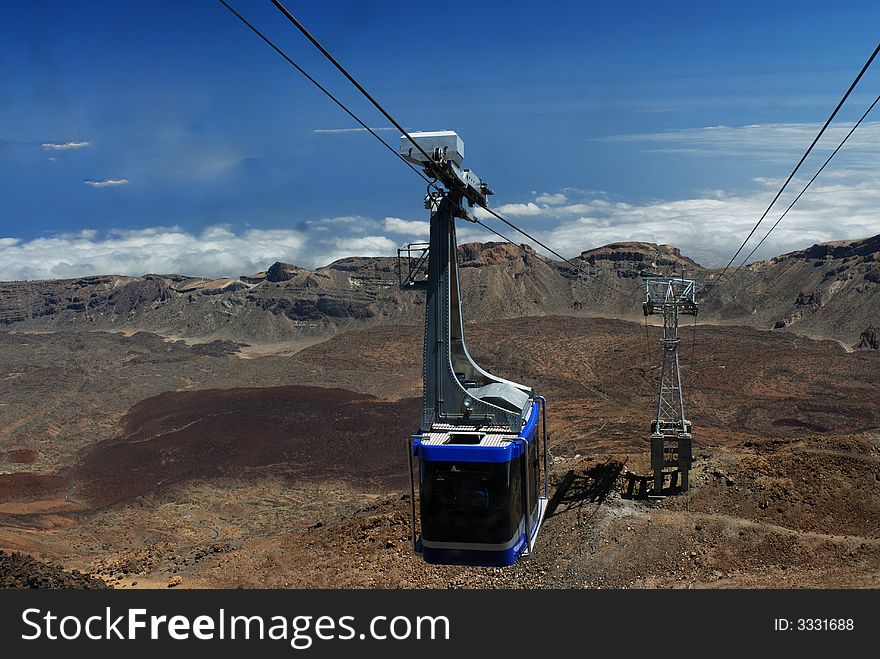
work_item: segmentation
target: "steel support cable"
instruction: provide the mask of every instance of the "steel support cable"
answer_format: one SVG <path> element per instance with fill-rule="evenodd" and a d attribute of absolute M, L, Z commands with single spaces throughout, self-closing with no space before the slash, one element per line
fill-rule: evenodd
<path fill-rule="evenodd" d="M 233 8 L 224 0 L 219 0 L 228 10 L 283 58 L 317 88 L 322 92 L 381 143 L 425 182 L 436 188 L 436 181 L 429 178 L 415 166 L 404 158 L 372 129 L 367 125 L 335 96 L 324 87 L 313 77 L 294 61 L 280 48 L 251 23 Z M 475 220 L 475 222 L 502 239 L 512 244 L 516 244 L 514 241 L 479 220 Z"/>
<path fill-rule="evenodd" d="M 367 125 L 334 95 L 292 59 L 272 41 L 224 0 L 218 1 L 284 59 L 311 83 L 382 144 L 393 154 L 430 185 L 434 182 L 411 163 L 402 157 L 400 153 L 389 144 L 371 128 Z"/>
<path fill-rule="evenodd" d="M 495 235 L 499 237 L 508 243 L 520 248 L 521 250 L 522 246 L 517 243 L 512 239 L 497 231 L 485 223 L 478 219 L 475 219 L 474 222 L 478 224 Z M 537 253 L 538 258 L 547 263 L 553 263 L 551 260 Z"/>
<path fill-rule="evenodd" d="M 474 223 L 478 224 L 495 235 L 499 237 L 505 241 L 511 244 L 516 245 L 514 241 L 492 228 L 483 222 L 475 218 Z"/>
<path fill-rule="evenodd" d="M 578 276 L 576 281 L 582 281 L 579 275 L 583 273 L 605 287 L 614 292 L 621 293 L 625 293 L 622 289 L 602 281 L 599 277 L 588 272 L 583 271 L 580 265 L 560 254 L 536 238 L 532 236 L 484 204 L 478 203 L 481 208 L 497 219 L 510 227 L 544 249 L 562 260 L 576 269 Z"/>
<path fill-rule="evenodd" d="M 880 94 L 877 97 L 850 130 L 840 143 L 828 157 L 823 164 L 772 226 L 739 265 L 730 277 L 731 282 L 741 269 L 749 260 L 772 232 L 779 224 L 830 162 L 880 100 Z"/>
<path fill-rule="evenodd" d="M 428 177 L 400 154 L 350 110 L 336 97 L 309 74 L 257 28 L 241 15 L 224 0 L 218 1 L 316 87 L 382 144 L 401 161 L 431 186 L 436 187 L 436 182 Z M 414 142 L 409 134 L 342 66 L 280 2 L 272 1 L 294 24 L 352 83 L 403 135 L 407 137 L 429 162 L 432 158 L 418 144 Z M 579 276 L 582 271 L 579 265 L 568 259 L 504 218 L 484 204 L 477 202 L 479 206 L 527 238 L 575 268 Z M 590 273 L 585 273 L 599 283 L 613 291 L 623 293 L 621 289 L 611 286 Z M 482 222 L 475 220 L 490 231 L 512 244 L 516 243 L 492 229 Z M 578 276 L 577 281 L 584 281 Z"/>
<path fill-rule="evenodd" d="M 285 53 L 258 29 L 233 8 L 224 0 L 219 0 L 226 8 L 274 50 L 309 81 L 329 98 L 390 151 L 431 187 L 436 187 L 436 181 L 429 178 L 411 163 L 406 160 L 392 147 L 338 99 Z M 474 221 L 507 242 L 516 244 L 511 240 L 479 220 Z"/>
<path fill-rule="evenodd" d="M 368 100 L 384 115 L 387 120 L 405 136 L 430 163 L 434 159 L 419 145 L 413 141 L 410 135 L 358 82 L 336 59 L 310 32 L 296 17 L 291 14 L 279 0 L 272 0 L 273 3 L 288 19 L 359 91 Z"/>
<path fill-rule="evenodd" d="M 429 163 L 434 159 L 418 144 L 413 140 L 411 136 L 394 118 L 345 68 L 316 38 L 279 0 L 272 0 L 273 3 L 284 15 L 351 83 L 377 110 L 414 145 Z M 579 275 L 582 271 L 579 265 L 563 256 L 503 217 L 485 204 L 474 200 L 477 205 L 507 225 L 547 251 L 561 259 L 576 269 Z M 594 275 L 585 273 L 599 283 L 613 291 L 623 293 L 622 289 L 611 286 Z"/>
<path fill-rule="evenodd" d="M 436 181 L 430 178 L 403 157 L 371 128 L 356 115 L 335 96 L 324 87 L 320 83 L 293 60 L 273 42 L 224 0 L 219 0 L 227 9 L 266 43 L 317 88 L 322 92 L 374 137 L 403 163 L 431 187 L 437 188 Z M 506 241 L 512 244 L 516 243 L 479 220 L 474 221 L 489 231 Z"/>
<path fill-rule="evenodd" d="M 704 294 L 709 292 L 720 283 L 724 275 L 763 221 L 773 206 L 813 149 L 857 84 L 880 51 L 879 43 L 849 87 L 812 142 L 771 202 L 735 253 L 714 282 L 705 289 Z"/>

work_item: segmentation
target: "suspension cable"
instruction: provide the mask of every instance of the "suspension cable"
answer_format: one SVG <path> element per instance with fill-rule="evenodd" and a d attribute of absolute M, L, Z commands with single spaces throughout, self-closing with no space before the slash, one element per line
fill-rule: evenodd
<path fill-rule="evenodd" d="M 436 186 L 434 182 L 416 168 L 351 111 L 337 98 L 319 83 L 260 31 L 235 10 L 224 0 L 219 0 L 224 6 L 296 69 L 398 158 L 414 171 L 425 181 Z M 272 0 L 274 4 L 339 71 L 408 139 L 425 158 L 427 162 L 432 162 L 432 158 L 411 136 L 338 61 L 305 27 L 302 23 L 277 0 Z M 481 208 L 500 221 L 574 268 L 577 274 L 577 281 L 583 282 L 580 276 L 582 272 L 598 283 L 615 292 L 623 293 L 623 290 L 604 281 L 594 274 L 583 271 L 581 265 L 563 256 L 558 252 L 508 220 L 479 200 L 472 200 Z M 497 235 L 502 236 L 481 222 L 480 224 Z M 454 181 L 456 185 L 466 193 L 460 183 Z M 517 243 L 505 237 L 508 242 Z"/>
<path fill-rule="evenodd" d="M 752 237 L 771 209 L 824 133 L 840 109 L 875 58 L 880 49 L 879 43 L 869 58 L 842 97 L 790 174 L 767 208 L 714 282 L 710 284 L 704 292 L 707 293 L 720 283 L 724 275 Z"/>
<path fill-rule="evenodd" d="M 257 28 L 239 13 L 224 0 L 218 1 L 284 59 L 311 83 L 382 144 L 393 154 L 425 181 L 431 183 L 430 179 L 403 157 L 397 150 L 392 147 L 347 107 L 335 96 L 299 65 Z"/>
<path fill-rule="evenodd" d="M 880 100 L 880 94 L 877 97 L 825 161 L 791 203 L 751 251 L 739 265 L 730 277 L 731 282 L 741 269 L 749 260 L 772 232 L 793 207 L 821 173 L 847 141 L 875 106 Z"/>
<path fill-rule="evenodd" d="M 273 3 L 296 28 L 336 67 L 377 110 L 415 146 L 428 162 L 432 162 L 432 158 L 393 117 L 316 38 L 279 0 L 272 0 Z M 480 207 L 494 217 L 558 258 L 569 264 L 577 270 L 579 282 L 582 269 L 580 265 L 562 255 L 508 220 L 479 200 L 473 200 Z M 584 273 L 599 283 L 613 291 L 623 293 L 622 289 L 610 285 L 591 273 Z"/>

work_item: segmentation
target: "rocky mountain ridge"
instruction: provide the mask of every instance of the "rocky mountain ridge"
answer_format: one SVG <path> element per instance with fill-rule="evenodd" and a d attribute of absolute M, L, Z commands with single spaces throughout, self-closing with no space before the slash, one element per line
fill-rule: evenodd
<path fill-rule="evenodd" d="M 543 257 L 528 246 L 505 243 L 470 243 L 459 246 L 462 293 L 466 319 L 485 320 L 547 315 L 640 317 L 644 277 L 682 275 L 697 279 L 706 294 L 701 301 L 701 319 L 829 337 L 861 349 L 877 348 L 876 329 L 880 315 L 880 235 L 865 239 L 821 244 L 751 264 L 715 287 L 718 271 L 704 268 L 672 246 L 641 242 L 620 242 L 585 251 L 572 260 L 581 268 Z M 155 332 L 167 336 L 200 340 L 219 339 L 264 343 L 328 336 L 351 328 L 392 324 L 420 324 L 423 319 L 424 294 L 398 288 L 398 259 L 390 257 L 349 257 L 313 271 L 279 261 L 260 273 L 213 280 L 190 276 L 149 274 L 143 277 L 105 275 L 63 280 L 0 283 L 0 326 L 9 330 L 42 331 L 73 329 Z"/>

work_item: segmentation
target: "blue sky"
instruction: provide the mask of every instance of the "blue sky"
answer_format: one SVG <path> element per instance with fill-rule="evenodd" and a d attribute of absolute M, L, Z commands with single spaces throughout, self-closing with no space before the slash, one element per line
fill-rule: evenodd
<path fill-rule="evenodd" d="M 495 207 L 567 255 L 616 240 L 646 240 L 674 244 L 707 266 L 726 262 L 877 43 L 880 6 L 875 2 L 669 2 L 486 2 L 465 4 L 458 20 L 443 20 L 435 2 L 288 2 L 288 6 L 408 130 L 456 129 L 466 142 L 466 162 L 496 190 Z M 0 6 L 0 279 L 38 278 L 103 273 L 181 272 L 211 276 L 236 275 L 263 269 L 279 258 L 313 268 L 350 254 L 391 254 L 396 246 L 426 234 L 422 182 L 367 134 L 350 130 L 355 124 L 214 0 L 185 2 L 26 2 Z M 880 232 L 877 160 L 880 116 L 871 117 L 757 254 L 764 257 L 824 240 L 860 237 Z M 267 0 L 238 0 L 231 3 L 395 146 L 399 135 L 322 58 Z M 809 177 L 880 90 L 880 64 L 874 63 L 803 171 Z M 462 239 L 491 239 L 478 225 L 460 228 Z"/>

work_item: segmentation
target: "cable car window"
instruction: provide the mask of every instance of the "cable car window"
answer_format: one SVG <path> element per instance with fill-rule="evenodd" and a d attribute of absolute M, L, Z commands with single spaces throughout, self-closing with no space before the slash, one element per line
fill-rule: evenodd
<path fill-rule="evenodd" d="M 420 505 L 423 537 L 433 541 L 491 543 L 505 543 L 515 535 L 522 518 L 522 506 L 519 469 L 517 462 L 489 463 L 422 462 L 422 469 Z"/>

